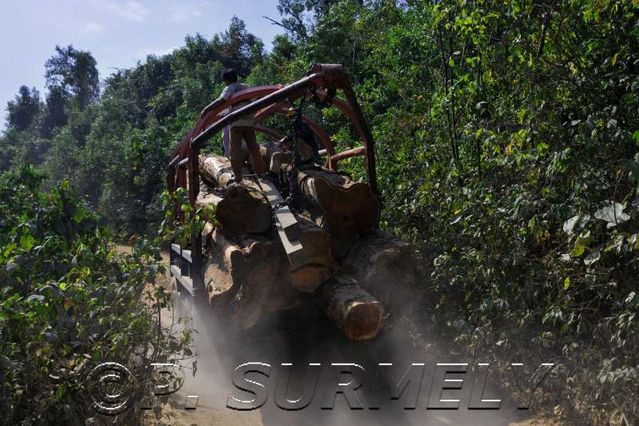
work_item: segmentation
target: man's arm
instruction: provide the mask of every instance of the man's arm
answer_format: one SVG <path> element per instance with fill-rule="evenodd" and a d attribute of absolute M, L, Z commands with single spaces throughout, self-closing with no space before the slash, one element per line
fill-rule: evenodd
<path fill-rule="evenodd" d="M 200 115 L 202 116 L 207 113 L 211 110 L 217 107 L 222 104 L 230 98 L 235 91 L 232 85 L 227 85 L 223 90 L 218 98 L 210 104 L 205 107 L 202 111 Z"/>
<path fill-rule="evenodd" d="M 211 110 L 216 108 L 222 104 L 226 101 L 224 98 L 220 97 L 205 107 L 201 112 L 200 116 L 203 116 Z"/>

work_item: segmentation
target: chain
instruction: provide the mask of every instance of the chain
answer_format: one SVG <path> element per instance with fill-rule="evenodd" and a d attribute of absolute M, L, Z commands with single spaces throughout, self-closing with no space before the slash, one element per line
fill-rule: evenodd
<path fill-rule="evenodd" d="M 301 163 L 301 159 L 299 151 L 297 148 L 298 139 L 302 137 L 302 133 L 299 128 L 302 124 L 302 112 L 308 97 L 308 91 L 301 99 L 299 105 L 295 110 L 292 122 L 292 144 L 293 160 L 291 164 L 291 168 L 287 175 L 289 183 L 289 193 L 287 199 L 282 202 L 290 207 L 294 207 L 294 201 L 304 197 L 298 181 L 298 164 Z"/>

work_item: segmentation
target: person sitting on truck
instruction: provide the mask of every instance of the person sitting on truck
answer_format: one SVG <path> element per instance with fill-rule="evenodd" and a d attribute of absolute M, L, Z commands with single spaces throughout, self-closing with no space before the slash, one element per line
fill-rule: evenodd
<path fill-rule="evenodd" d="M 253 128 L 254 122 L 252 118 L 240 118 L 232 123 L 224 129 L 223 140 L 224 155 L 230 158 L 235 182 L 241 182 L 243 175 L 242 169 L 244 164 L 243 139 L 248 149 L 250 162 L 253 169 L 258 176 L 266 172 L 267 168 L 260 154 L 259 146 L 257 142 L 255 132 Z M 248 88 L 245 84 L 239 83 L 237 73 L 232 69 L 224 69 L 222 72 L 222 79 L 226 85 L 219 97 L 202 111 L 202 115 L 229 100 L 233 94 Z M 229 108 L 229 113 L 239 109 L 246 105 L 248 102 L 241 102 Z"/>

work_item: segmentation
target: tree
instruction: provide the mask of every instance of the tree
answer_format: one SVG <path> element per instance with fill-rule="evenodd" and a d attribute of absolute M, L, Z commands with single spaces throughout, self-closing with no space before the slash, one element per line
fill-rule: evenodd
<path fill-rule="evenodd" d="M 20 131 L 26 130 L 32 124 L 34 119 L 40 111 L 40 101 L 39 92 L 34 88 L 30 89 L 24 85 L 20 87 L 19 92 L 14 101 L 10 101 L 7 106 L 8 116 L 8 127 Z"/>
<path fill-rule="evenodd" d="M 56 86 L 51 87 L 46 99 L 46 108 L 42 124 L 40 129 L 40 133 L 42 137 L 49 139 L 53 136 L 54 129 L 65 125 L 67 121 L 67 116 L 65 104 L 66 99 L 64 91 L 62 88 Z"/>
<path fill-rule="evenodd" d="M 215 50 L 221 53 L 223 65 L 235 69 L 239 75 L 245 76 L 248 75 L 253 65 L 262 61 L 263 53 L 263 42 L 257 37 L 247 31 L 244 21 L 234 16 L 227 30 L 214 36 L 211 42 Z"/>
<path fill-rule="evenodd" d="M 269 20 L 274 24 L 280 26 L 285 29 L 290 36 L 297 42 L 306 42 L 313 31 L 313 27 L 317 21 L 327 14 L 331 6 L 338 2 L 335 0 L 279 0 L 277 7 L 279 13 L 282 18 L 280 22 L 267 17 L 265 18 Z M 358 0 L 357 4 L 362 5 L 362 0 Z"/>
<path fill-rule="evenodd" d="M 45 76 L 47 80 L 47 86 L 50 90 L 55 87 L 61 88 L 63 93 L 68 97 L 74 99 L 81 110 L 84 110 L 89 103 L 97 98 L 99 94 L 99 74 L 96 65 L 96 61 L 90 52 L 77 50 L 70 45 L 65 48 L 56 46 L 56 50 L 57 54 L 50 58 L 45 64 Z"/>

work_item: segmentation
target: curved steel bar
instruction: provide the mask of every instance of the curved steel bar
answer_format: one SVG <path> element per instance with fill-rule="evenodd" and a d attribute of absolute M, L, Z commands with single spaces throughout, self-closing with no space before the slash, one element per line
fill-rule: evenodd
<path fill-rule="evenodd" d="M 206 128 L 221 118 L 220 113 L 232 106 L 244 101 L 256 98 L 260 98 L 281 89 L 283 85 L 272 85 L 270 86 L 259 86 L 245 89 L 232 95 L 231 98 L 221 105 L 208 111 L 205 113 L 201 114 L 195 127 L 196 133 L 199 133 Z"/>
<path fill-rule="evenodd" d="M 303 114 L 302 119 L 312 130 L 318 137 L 331 156 L 335 154 L 335 150 L 334 145 L 329 135 L 318 123 L 307 116 Z M 284 103 L 280 102 L 260 110 L 255 116 L 257 120 L 262 120 L 273 114 L 287 115 L 289 111 L 289 107 Z"/>
<path fill-rule="evenodd" d="M 271 104 L 287 98 L 295 98 L 301 95 L 324 77 L 322 73 L 315 73 L 281 89 L 271 93 L 237 110 L 231 112 L 219 120 L 209 126 L 191 140 L 191 149 L 198 149 L 203 145 L 204 141 L 225 127 L 238 119 L 243 118 L 254 113 Z"/>

